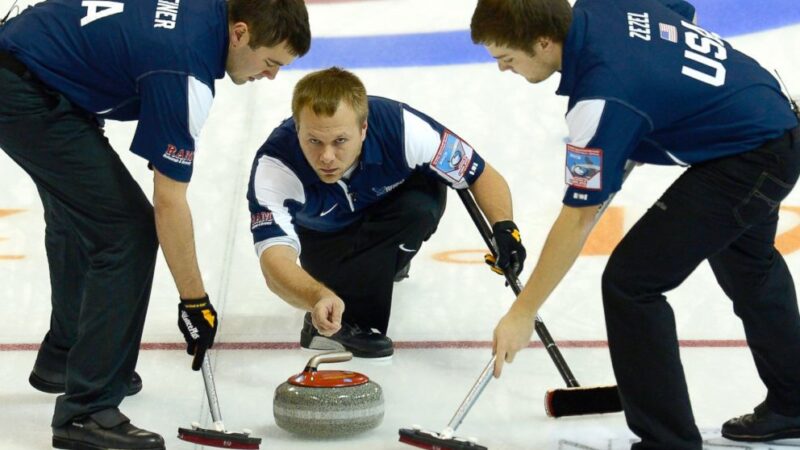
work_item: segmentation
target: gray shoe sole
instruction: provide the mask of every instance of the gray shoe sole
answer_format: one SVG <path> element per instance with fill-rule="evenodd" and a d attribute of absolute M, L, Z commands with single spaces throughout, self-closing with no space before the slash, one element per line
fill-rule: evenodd
<path fill-rule="evenodd" d="M 373 361 L 379 361 L 390 360 L 393 355 L 393 347 L 383 352 L 375 354 L 366 354 L 354 349 L 350 349 L 338 342 L 332 339 L 322 336 L 314 336 L 307 347 L 301 344 L 302 349 L 316 351 L 348 351 L 352 353 L 354 357 L 366 359 Z"/>

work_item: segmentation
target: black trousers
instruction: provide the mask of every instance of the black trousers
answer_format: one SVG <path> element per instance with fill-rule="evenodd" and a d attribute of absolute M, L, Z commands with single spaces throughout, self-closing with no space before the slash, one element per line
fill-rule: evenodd
<path fill-rule="evenodd" d="M 66 373 L 66 393 L 57 398 L 52 426 L 61 426 L 76 417 L 118 406 L 124 397 L 136 363 L 152 282 L 158 245 L 151 204 L 114 151 L 94 118 L 33 78 L 22 65 L 8 55 L 0 54 L 0 147 L 31 176 L 38 189 L 44 207 L 45 243 L 50 274 L 52 311 L 50 329 L 37 356 L 37 365 Z"/>
<path fill-rule="evenodd" d="M 297 227 L 302 249 L 300 256 L 301 265 L 310 275 L 330 288 L 344 301 L 346 306 L 343 321 L 367 329 L 375 328 L 386 335 L 390 316 L 394 275 L 417 254 L 423 241 L 427 240 L 435 231 L 446 205 L 446 188 L 444 184 L 417 172 L 385 199 L 367 209 L 362 220 L 339 232 L 323 233 Z"/>
<path fill-rule="evenodd" d="M 700 450 L 702 446 L 699 432 L 694 422 L 679 352 L 674 315 L 663 294 L 680 285 L 703 260 L 708 260 L 719 284 L 732 302 L 734 312 L 740 317 L 759 375 L 768 389 L 767 404 L 773 410 L 783 415 L 800 416 L 800 318 L 794 284 L 786 263 L 774 246 L 780 203 L 794 187 L 800 172 L 800 129 L 795 129 L 753 151 L 692 166 L 682 174 L 634 226 L 612 253 L 601 282 L 610 352 L 628 425 L 643 440 L 631 448 L 639 450 Z"/>

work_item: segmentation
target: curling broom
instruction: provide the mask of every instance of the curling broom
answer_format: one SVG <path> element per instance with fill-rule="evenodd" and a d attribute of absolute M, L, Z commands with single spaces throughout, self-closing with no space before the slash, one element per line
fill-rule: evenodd
<path fill-rule="evenodd" d="M 226 431 L 222 419 L 208 354 L 205 354 L 201 369 L 203 376 L 206 393 L 213 422 L 214 429 L 201 429 L 198 423 L 193 423 L 191 429 L 179 428 L 178 433 L 178 438 L 185 441 L 205 446 L 210 446 L 235 449 L 260 449 L 261 438 L 250 437 L 250 431 L 234 432 Z"/>
<path fill-rule="evenodd" d="M 567 386 L 568 387 L 548 390 L 545 396 L 545 410 L 548 416 L 556 418 L 566 416 L 610 413 L 623 411 L 618 391 L 617 386 L 603 386 L 581 387 L 575 378 L 544 323 L 538 314 L 535 319 L 535 330 L 541 341 Z M 491 252 L 496 259 L 497 255 L 491 230 L 469 191 L 465 189 L 457 191 L 469 214 Z M 512 270 L 505 270 L 504 274 L 507 282 L 517 297 L 521 291 L 523 286 Z M 601 204 L 595 216 L 594 223 L 598 221 L 614 198 L 614 193 L 606 201 Z M 627 161 L 624 167 L 622 182 L 626 180 L 636 163 L 632 161 Z"/>
<path fill-rule="evenodd" d="M 556 417 L 617 412 L 622 411 L 617 386 L 580 387 L 540 317 L 537 315 L 535 322 L 536 331 L 566 384 L 567 388 L 549 390 L 545 397 L 545 409 L 548 416 Z M 464 439 L 453 435 L 486 386 L 491 379 L 496 356 L 492 357 L 444 430 L 439 433 L 422 429 L 417 426 L 399 429 L 399 441 L 415 447 L 432 450 L 486 450 L 486 447 L 478 445 L 475 439 Z M 458 190 L 458 194 L 493 255 L 497 257 L 490 229 L 470 193 L 466 189 Z M 519 280 L 511 270 L 506 270 L 503 274 L 517 296 L 522 288 Z M 595 223 L 599 219 L 613 198 L 613 194 L 599 207 L 595 219 Z M 628 160 L 625 166 L 623 177 L 623 182 L 636 164 Z"/>
<path fill-rule="evenodd" d="M 493 356 L 445 428 L 442 432 L 438 433 L 424 430 L 419 427 L 405 428 L 399 430 L 399 441 L 415 447 L 432 450 L 487 450 L 487 448 L 477 444 L 476 440 L 471 438 L 465 439 L 454 436 L 455 432 L 486 386 L 491 379 L 495 360 Z"/>

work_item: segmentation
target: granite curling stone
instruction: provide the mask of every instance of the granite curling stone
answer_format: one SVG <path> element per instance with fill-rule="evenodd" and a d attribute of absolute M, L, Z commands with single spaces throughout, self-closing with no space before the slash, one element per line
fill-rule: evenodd
<path fill-rule="evenodd" d="M 295 434 L 313 438 L 324 438 L 348 436 L 363 432 L 379 425 L 384 417 L 384 401 L 381 387 L 363 374 L 349 371 L 317 370 L 318 364 L 349 361 L 352 357 L 351 352 L 330 352 L 317 355 L 311 358 L 303 372 L 291 377 L 277 388 L 274 395 L 273 412 L 276 423 L 279 427 Z"/>

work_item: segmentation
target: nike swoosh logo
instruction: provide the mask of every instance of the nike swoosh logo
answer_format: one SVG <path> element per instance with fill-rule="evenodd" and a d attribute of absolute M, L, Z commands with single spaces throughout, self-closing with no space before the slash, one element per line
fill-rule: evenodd
<path fill-rule="evenodd" d="M 414 249 L 409 249 L 404 246 L 404 244 L 400 244 L 399 246 L 400 250 L 405 251 L 403 252 L 413 253 L 417 251 Z"/>
<path fill-rule="evenodd" d="M 339 203 L 335 204 L 329 209 L 328 210 L 321 213 L 320 212 L 320 217 L 323 217 L 333 211 L 338 205 L 338 204 Z"/>

